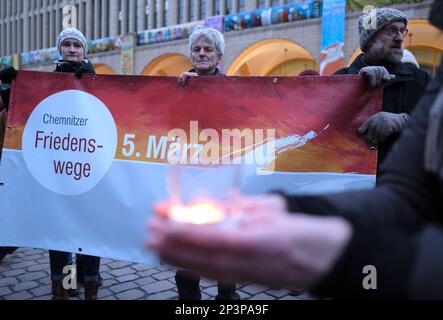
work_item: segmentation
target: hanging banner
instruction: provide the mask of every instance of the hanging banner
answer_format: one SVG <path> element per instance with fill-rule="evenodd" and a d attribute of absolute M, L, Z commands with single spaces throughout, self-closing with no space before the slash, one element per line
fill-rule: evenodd
<path fill-rule="evenodd" d="M 222 198 L 234 184 L 246 194 L 260 194 L 274 190 L 295 194 L 310 194 L 322 192 L 372 188 L 375 182 L 376 154 L 356 133 L 358 127 L 371 115 L 380 110 L 382 89 L 368 89 L 365 80 L 358 76 L 308 77 L 200 77 L 189 79 L 185 87 L 180 86 L 175 77 L 110 76 L 102 75 L 95 79 L 90 75 L 84 75 L 80 81 L 73 74 L 20 71 L 13 85 L 0 173 L 0 245 L 53 249 L 137 262 L 156 263 L 155 258 L 144 248 L 143 241 L 146 235 L 146 225 L 154 202 L 178 195 L 187 201 L 197 194 Z M 177 184 L 171 183 L 171 164 L 180 169 L 180 180 Z"/>
<path fill-rule="evenodd" d="M 121 49 L 121 66 L 122 74 L 125 75 L 130 75 L 134 74 L 134 53 L 135 39 L 133 35 L 125 35 L 123 39 L 123 41 Z"/>
<path fill-rule="evenodd" d="M 346 0 L 323 0 L 322 17 L 322 34 L 320 62 L 320 75 L 330 75 L 344 67 L 344 55 L 343 50 L 345 35 L 345 24 L 346 4 Z"/>

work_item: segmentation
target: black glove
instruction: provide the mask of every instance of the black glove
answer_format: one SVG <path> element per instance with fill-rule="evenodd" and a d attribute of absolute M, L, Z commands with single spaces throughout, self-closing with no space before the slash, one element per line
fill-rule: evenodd
<path fill-rule="evenodd" d="M 365 139 L 369 142 L 374 144 L 385 141 L 391 134 L 400 132 L 408 121 L 409 119 L 409 115 L 405 113 L 395 114 L 396 113 L 384 112 L 383 111 L 375 114 L 368 118 L 364 124 L 357 130 L 360 135 L 365 135 Z"/>
<path fill-rule="evenodd" d="M 74 73 L 76 69 L 77 67 L 78 69 L 79 64 L 64 60 L 61 60 L 57 61 L 55 72 L 68 73 Z"/>
<path fill-rule="evenodd" d="M 94 68 L 93 67 L 89 60 L 86 59 L 79 63 L 63 60 L 58 61 L 57 64 L 55 71 L 58 72 L 70 73 L 74 73 L 77 78 L 80 79 L 83 73 L 90 73 L 95 74 Z"/>
<path fill-rule="evenodd" d="M 11 66 L 12 67 L 7 67 L 1 70 L 0 71 L 0 78 L 1 82 L 6 83 L 4 84 L 9 84 L 13 81 L 12 80 L 16 78 L 17 72 L 15 68 Z"/>

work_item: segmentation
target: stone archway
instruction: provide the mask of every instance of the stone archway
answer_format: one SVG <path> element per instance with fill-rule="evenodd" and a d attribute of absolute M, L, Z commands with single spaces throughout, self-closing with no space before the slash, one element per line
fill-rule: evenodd
<path fill-rule="evenodd" d="M 105 64 L 94 64 L 94 69 L 97 74 L 109 74 L 113 75 L 117 74 L 112 68 Z"/>
<path fill-rule="evenodd" d="M 190 70 L 192 67 L 190 60 L 185 56 L 181 54 L 175 53 L 170 54 L 165 54 L 155 58 L 146 66 L 141 75 L 148 75 L 171 76 L 179 76 L 182 72 Z"/>
<path fill-rule="evenodd" d="M 232 76 L 293 76 L 297 75 L 302 71 L 308 69 L 318 70 L 318 66 L 311 53 L 300 45 L 288 39 L 274 38 L 257 42 L 240 53 L 227 70 L 227 75 Z"/>

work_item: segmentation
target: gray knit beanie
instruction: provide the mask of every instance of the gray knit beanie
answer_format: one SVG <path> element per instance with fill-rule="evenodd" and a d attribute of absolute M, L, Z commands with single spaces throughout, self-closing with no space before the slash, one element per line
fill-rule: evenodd
<path fill-rule="evenodd" d="M 381 8 L 379 9 L 374 9 L 364 13 L 363 15 L 359 17 L 359 23 L 360 45 L 361 50 L 365 52 L 368 42 L 385 26 L 394 22 L 403 22 L 407 27 L 408 20 L 406 15 L 402 12 L 396 9 L 390 8 Z"/>
<path fill-rule="evenodd" d="M 58 35 L 57 40 L 57 48 L 60 54 L 61 55 L 62 55 L 61 50 L 61 46 L 63 42 L 67 39 L 74 39 L 82 43 L 82 45 L 84 49 L 85 58 L 88 52 L 88 47 L 86 39 L 82 32 L 75 28 L 66 28 Z"/>

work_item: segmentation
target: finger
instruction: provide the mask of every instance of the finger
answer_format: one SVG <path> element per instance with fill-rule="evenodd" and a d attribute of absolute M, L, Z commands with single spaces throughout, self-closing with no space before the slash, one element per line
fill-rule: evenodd
<path fill-rule="evenodd" d="M 153 210 L 156 214 L 163 217 L 167 217 L 168 216 L 172 205 L 170 201 L 161 201 L 163 202 L 158 202 L 154 205 Z"/>
<path fill-rule="evenodd" d="M 366 134 L 366 140 L 369 142 L 373 144 L 377 144 L 376 134 L 377 126 L 373 123 L 371 123 Z"/>
<path fill-rule="evenodd" d="M 359 135 L 362 135 L 367 131 L 371 124 L 373 118 L 371 117 L 367 119 L 363 124 L 357 131 Z"/>

